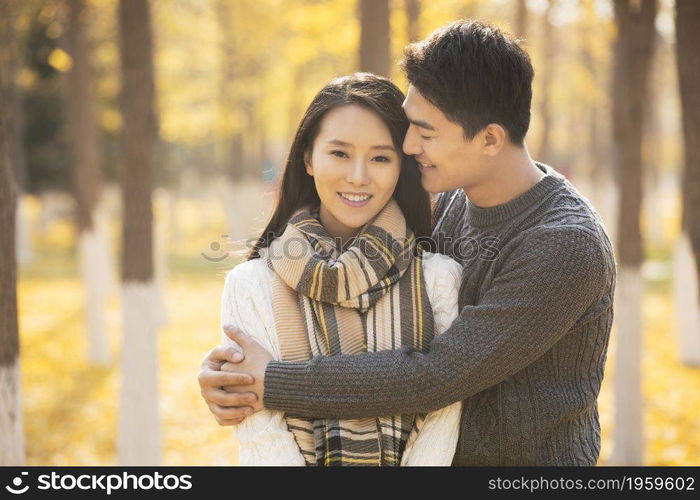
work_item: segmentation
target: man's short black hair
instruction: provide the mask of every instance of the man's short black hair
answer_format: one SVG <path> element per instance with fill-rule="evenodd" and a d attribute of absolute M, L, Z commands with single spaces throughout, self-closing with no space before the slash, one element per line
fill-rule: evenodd
<path fill-rule="evenodd" d="M 495 27 L 474 20 L 461 20 L 449 24 L 437 30 L 424 40 L 406 46 L 402 63 L 409 82 L 427 99 L 441 110 L 447 118 L 463 127 L 465 137 L 470 140 L 490 123 L 496 123 L 505 128 L 512 143 L 521 146 L 529 126 L 534 72 L 528 54 L 518 45 L 517 41 Z"/>

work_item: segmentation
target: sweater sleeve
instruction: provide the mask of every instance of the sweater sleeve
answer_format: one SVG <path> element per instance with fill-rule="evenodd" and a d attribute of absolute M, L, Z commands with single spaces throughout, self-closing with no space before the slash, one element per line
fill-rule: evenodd
<path fill-rule="evenodd" d="M 409 436 L 402 458 L 401 466 L 447 466 L 451 465 L 458 441 L 462 402 L 459 401 L 448 406 L 428 413 L 420 426 L 421 419 L 417 419 L 417 423 Z M 425 253 L 424 262 L 424 273 L 426 280 L 426 287 L 434 317 L 435 333 L 439 336 L 447 330 L 458 314 L 458 292 L 462 269 L 460 264 L 445 255 Z"/>
<path fill-rule="evenodd" d="M 390 414 L 427 412 L 467 398 L 510 377 L 542 355 L 582 318 L 584 314 L 603 294 L 614 270 L 603 252 L 601 243 L 588 232 L 572 225 L 538 229 L 527 235 L 504 259 L 489 288 L 476 304 L 463 306 L 458 317 L 447 331 L 433 340 L 430 350 L 425 353 L 406 348 L 352 356 L 318 357 L 304 363 L 271 362 L 266 369 L 264 400 L 268 408 L 287 411 L 291 414 L 321 418 L 357 418 Z"/>
<path fill-rule="evenodd" d="M 259 276 L 267 270 L 258 261 L 249 261 L 238 266 L 227 274 L 222 298 L 221 325 L 230 324 L 243 330 L 271 353 L 275 359 L 281 359 L 280 351 L 274 327 L 270 320 L 272 313 L 269 281 Z M 241 465 L 305 465 L 304 459 L 291 431 L 287 427 L 283 412 L 265 409 L 246 418 L 242 423 L 235 427 L 235 432 L 239 445 L 239 461 Z M 222 332 L 222 343 L 231 343 L 227 336 Z"/>

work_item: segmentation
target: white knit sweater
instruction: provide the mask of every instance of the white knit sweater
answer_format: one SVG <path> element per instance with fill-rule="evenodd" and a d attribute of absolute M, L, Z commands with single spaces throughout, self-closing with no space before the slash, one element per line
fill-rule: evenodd
<path fill-rule="evenodd" d="M 277 361 L 281 359 L 280 350 L 273 317 L 272 288 L 273 273 L 260 258 L 239 264 L 227 274 L 222 298 L 221 319 L 222 325 L 231 324 L 241 329 L 267 349 Z M 305 465 L 304 460 L 292 433 L 288 429 L 282 411 L 262 410 L 245 419 L 235 430 L 239 445 L 240 465 Z M 409 437 L 406 449 L 402 458 L 402 465 L 451 465 L 458 438 L 462 401 L 429 413 L 420 432 L 413 430 Z M 436 335 L 442 334 L 458 315 L 457 301 L 462 267 L 455 261 L 441 254 L 424 253 L 424 274 L 427 292 L 433 311 Z M 231 342 L 226 335 L 222 334 L 222 342 Z"/>

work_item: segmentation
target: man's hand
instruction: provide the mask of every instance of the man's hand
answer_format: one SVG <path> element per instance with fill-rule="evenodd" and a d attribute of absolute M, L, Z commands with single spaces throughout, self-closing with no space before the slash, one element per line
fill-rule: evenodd
<path fill-rule="evenodd" d="M 236 425 L 243 421 L 245 417 L 263 408 L 262 400 L 264 391 L 264 373 L 267 365 L 272 359 L 271 355 L 255 341 L 242 332 L 232 327 L 225 326 L 224 331 L 237 345 L 220 345 L 209 351 L 203 360 L 198 378 L 202 396 L 219 425 L 226 426 Z M 240 348 L 245 349 L 245 354 Z"/>
<path fill-rule="evenodd" d="M 221 370 L 225 372 L 234 373 L 238 375 L 247 374 L 251 376 L 255 381 L 250 385 L 237 382 L 230 384 L 225 384 L 223 390 L 230 394 L 237 394 L 246 391 L 254 392 L 256 399 L 251 405 L 254 411 L 261 411 L 264 407 L 264 381 L 265 371 L 268 364 L 273 359 L 270 353 L 254 340 L 241 331 L 229 325 L 224 325 L 224 331 L 227 336 L 243 349 L 245 356 L 238 361 L 226 362 L 222 364 Z"/>
<path fill-rule="evenodd" d="M 243 354 L 236 346 L 228 345 L 219 345 L 209 351 L 203 360 L 198 378 L 202 396 L 218 423 L 223 426 L 237 425 L 248 415 L 253 413 L 253 406 L 247 406 L 258 400 L 254 392 L 238 392 L 230 394 L 223 390 L 223 386 L 250 386 L 254 381 L 252 376 L 244 373 L 234 373 L 220 370 L 223 364 L 240 361 L 244 358 Z"/>

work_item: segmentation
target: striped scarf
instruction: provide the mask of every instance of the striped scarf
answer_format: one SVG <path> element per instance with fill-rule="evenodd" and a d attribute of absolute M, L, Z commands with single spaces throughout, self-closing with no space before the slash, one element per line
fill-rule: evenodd
<path fill-rule="evenodd" d="M 283 234 L 260 254 L 276 274 L 273 290 L 275 321 L 283 361 L 305 361 L 317 356 L 329 356 L 400 348 L 407 345 L 424 351 L 433 339 L 433 318 L 423 276 L 422 253 L 396 202 L 392 198 L 373 221 L 364 226 L 345 251 L 338 251 L 331 237 L 320 223 L 317 210 L 306 207 L 294 213 Z M 395 415 L 377 418 L 347 419 L 306 419 L 286 417 L 288 428 L 292 431 L 308 465 L 330 466 L 351 465 L 399 465 L 409 435 L 414 424 L 420 429 L 423 417 L 416 415 Z"/>

